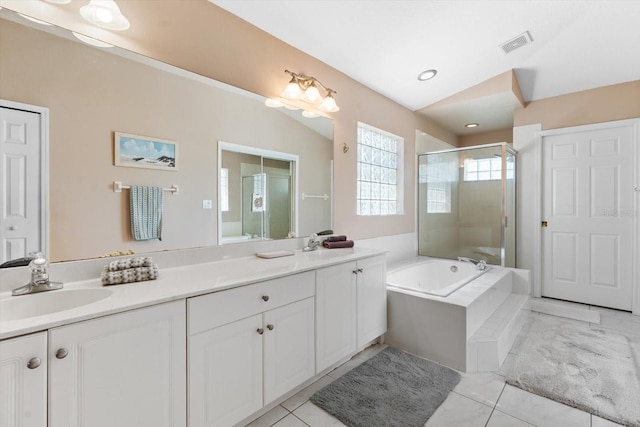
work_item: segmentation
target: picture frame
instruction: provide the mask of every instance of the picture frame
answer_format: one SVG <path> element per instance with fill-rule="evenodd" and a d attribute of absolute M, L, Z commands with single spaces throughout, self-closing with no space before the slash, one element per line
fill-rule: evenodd
<path fill-rule="evenodd" d="M 114 166 L 129 167 L 173 171 L 178 171 L 178 145 L 176 141 L 119 132 L 114 132 Z"/>

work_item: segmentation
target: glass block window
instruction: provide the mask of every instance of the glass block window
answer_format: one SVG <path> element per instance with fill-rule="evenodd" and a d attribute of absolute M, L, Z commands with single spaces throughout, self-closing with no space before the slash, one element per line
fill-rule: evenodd
<path fill-rule="evenodd" d="M 362 123 L 358 123 L 357 144 L 357 153 L 358 157 L 357 168 L 357 215 L 390 215 L 401 214 L 403 209 L 402 202 L 403 191 L 402 186 L 402 159 L 404 139 L 397 136 Z"/>
<path fill-rule="evenodd" d="M 464 162 L 464 181 L 477 181 L 500 180 L 502 176 L 502 159 L 499 157 L 490 157 L 492 158 L 472 159 L 466 159 Z M 507 179 L 513 179 L 514 169 L 514 163 L 509 161 L 507 163 Z"/>
<path fill-rule="evenodd" d="M 227 168 L 221 168 L 220 185 L 221 192 L 220 193 L 220 207 L 223 212 L 229 211 L 229 181 L 228 172 L 229 172 Z"/>

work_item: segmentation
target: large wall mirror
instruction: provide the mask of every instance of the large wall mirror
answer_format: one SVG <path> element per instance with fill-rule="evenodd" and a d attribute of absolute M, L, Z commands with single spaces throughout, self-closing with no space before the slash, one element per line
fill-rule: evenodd
<path fill-rule="evenodd" d="M 64 261 L 99 257 L 123 250 L 132 250 L 138 253 L 210 246 L 228 242 L 242 242 L 246 236 L 269 239 L 305 236 L 332 227 L 332 190 L 333 122 L 327 118 L 304 118 L 300 112 L 266 107 L 261 97 L 118 48 L 99 48 L 82 43 L 62 28 L 31 23 L 6 8 L 0 11 L 0 99 L 47 108 L 49 112 L 48 142 L 50 167 L 48 185 L 49 248 L 25 248 L 26 251 L 45 250 L 52 261 Z M 165 194 L 162 241 L 133 241 L 129 218 L 129 191 L 114 192 L 114 180 L 126 185 L 179 186 L 179 195 Z M 145 136 L 176 142 L 179 148 L 178 171 L 114 166 L 114 136 L 116 132 Z M 220 161 L 227 161 L 226 155 L 218 159 L 219 141 L 248 148 L 247 157 L 228 169 L 227 204 L 224 211 L 219 191 Z M 281 195 L 280 203 L 263 199 L 267 207 L 250 209 L 249 197 L 259 204 L 260 185 L 273 185 L 269 193 Z M 291 160 L 256 153 L 287 153 Z M 266 214 L 283 220 L 264 223 Z M 330 196 L 326 198 L 303 198 L 301 194 Z"/>

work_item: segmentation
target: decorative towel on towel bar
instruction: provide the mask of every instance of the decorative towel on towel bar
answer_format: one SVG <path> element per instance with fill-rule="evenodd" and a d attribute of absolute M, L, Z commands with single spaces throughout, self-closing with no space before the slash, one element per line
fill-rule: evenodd
<path fill-rule="evenodd" d="M 162 233 L 163 195 L 163 191 L 161 187 L 140 186 L 132 185 L 130 189 L 131 221 L 132 233 L 135 240 L 148 240 L 157 239 L 161 240 Z"/>

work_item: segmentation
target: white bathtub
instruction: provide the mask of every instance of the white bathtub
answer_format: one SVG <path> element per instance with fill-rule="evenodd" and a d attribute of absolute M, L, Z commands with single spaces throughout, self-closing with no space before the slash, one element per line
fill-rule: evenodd
<path fill-rule="evenodd" d="M 417 257 L 390 266 L 387 275 L 388 329 L 384 340 L 390 345 L 459 370 L 468 372 L 497 370 L 507 354 L 524 318 L 518 314 L 527 297 L 529 280 L 527 271 L 493 266 L 484 271 L 476 270 L 474 265 L 457 261 L 424 257 Z M 495 324 L 501 330 L 496 332 L 497 338 L 485 337 L 487 327 Z M 517 313 L 497 311 L 504 303 L 511 304 L 517 307 Z M 523 293 L 514 297 L 513 292 L 520 293 L 520 287 Z M 450 271 L 452 266 L 456 266 L 457 272 Z M 514 277 L 518 284 L 514 287 Z"/>
<path fill-rule="evenodd" d="M 489 267 L 484 270 L 478 270 L 474 264 L 450 260 L 428 258 L 408 266 L 399 268 L 390 272 L 387 276 L 387 285 L 393 287 L 442 297 L 446 297 L 488 271 Z"/>

